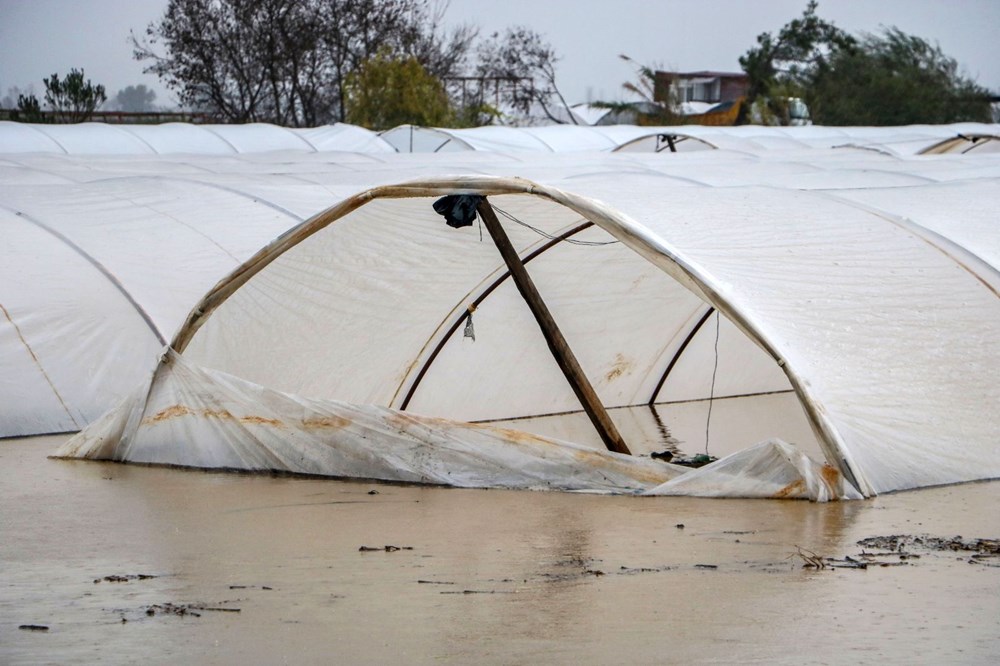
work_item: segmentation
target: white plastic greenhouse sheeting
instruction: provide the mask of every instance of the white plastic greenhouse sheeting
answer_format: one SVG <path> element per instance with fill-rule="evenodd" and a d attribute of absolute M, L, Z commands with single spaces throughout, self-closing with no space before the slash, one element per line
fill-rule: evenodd
<path fill-rule="evenodd" d="M 621 125 L 615 126 L 561 125 L 537 127 L 490 126 L 464 129 L 428 128 L 405 125 L 384 132 L 380 135 L 400 153 L 469 150 L 496 152 L 577 152 L 618 150 L 656 152 L 662 147 L 656 141 L 656 136 L 668 134 L 695 139 L 678 145 L 679 152 L 713 147 L 754 153 L 801 148 L 830 148 L 840 146 L 853 146 L 900 156 L 913 155 L 959 135 L 998 135 L 998 126 L 978 123 L 960 123 L 940 126 L 923 125 L 894 128 L 838 127 L 807 126 L 803 127 L 775 127 L 753 126 L 723 127 L 692 125 L 655 127 Z"/>
<path fill-rule="evenodd" d="M 779 440 L 769 440 L 700 468 L 679 475 L 657 487 L 647 490 L 644 494 L 709 497 L 767 497 L 787 499 L 807 499 L 822 502 L 840 499 L 859 499 L 863 497 L 828 465 L 820 465 L 793 446 Z"/>
<path fill-rule="evenodd" d="M 402 125 L 382 132 L 378 135 L 399 153 L 431 153 L 475 150 L 451 130 L 447 130 L 409 125 Z"/>
<path fill-rule="evenodd" d="M 1000 424 L 984 407 L 1000 397 L 993 373 L 1000 360 L 990 341 L 1000 322 L 996 294 L 976 275 L 940 248 L 876 215 L 842 204 L 817 205 L 817 197 L 788 191 L 778 199 L 771 190 L 719 189 L 708 198 L 698 189 L 679 188 L 671 194 L 667 213 L 660 192 L 633 177 L 627 188 L 598 179 L 574 179 L 573 187 L 609 205 L 607 229 L 666 273 L 714 303 L 779 360 L 823 435 L 827 459 L 853 474 L 865 494 L 1000 474 L 991 439 Z M 186 353 L 192 360 L 285 392 L 395 406 L 433 337 L 425 322 L 444 327 L 447 311 L 462 312 L 464 298 L 491 274 L 480 265 L 492 248 L 476 243 L 463 248 L 460 234 L 448 235 L 435 227 L 428 200 L 373 202 L 283 255 L 233 296 L 205 324 Z M 585 367 L 615 379 L 596 388 L 608 405 L 634 404 L 649 395 L 652 370 L 663 365 L 658 354 L 642 350 L 649 331 L 656 331 L 655 342 L 670 340 L 670 315 L 687 322 L 694 314 L 687 308 L 650 307 L 649 296 L 626 286 L 649 284 L 650 276 L 631 271 L 628 259 L 599 258 L 611 249 L 595 248 L 594 254 L 534 271 L 553 310 L 584 329 L 566 331 Z M 427 392 L 419 411 L 467 419 L 510 417 L 567 410 L 574 400 L 544 356 L 513 357 L 538 348 L 530 321 L 513 322 L 496 332 L 504 344 L 451 345 L 464 362 L 435 364 L 420 389 Z M 550 234 L 573 223 L 556 209 L 537 211 L 531 201 L 497 202 L 532 223 L 543 218 Z M 749 396 L 775 389 L 765 373 L 753 372 L 734 390 Z M 294 286 L 307 314 L 284 292 Z M 518 368 L 533 367 L 529 386 Z M 294 277 L 306 274 L 313 276 L 309 288 Z M 346 319 L 342 313 L 363 311 L 369 316 Z M 422 285 L 418 292 L 399 288 L 404 283 Z M 588 279 L 593 279 L 595 295 L 586 297 Z M 380 247 L 378 263 L 366 261 Z M 665 284 L 651 293 L 671 293 Z M 524 232 L 514 241 L 524 248 Z M 512 305 L 499 309 L 512 316 Z"/>
<path fill-rule="evenodd" d="M 371 131 L 353 125 L 339 124 L 316 128 L 293 129 L 267 124 L 227 125 L 196 125 L 180 123 L 168 123 L 160 125 L 117 125 L 92 122 L 73 125 L 28 124 L 0 120 L 0 153 L 56 153 L 76 155 L 221 154 L 247 153 L 280 150 L 316 152 L 323 151 L 392 152 L 392 148 Z"/>
<path fill-rule="evenodd" d="M 777 199 L 773 190 L 717 189 L 710 198 L 697 188 L 677 188 L 665 209 L 660 192 L 635 177 L 627 187 L 600 179 L 576 178 L 574 188 L 606 203 L 512 181 L 472 180 L 432 182 L 414 189 L 424 197 L 373 201 L 288 249 L 242 286 L 205 321 L 184 353 L 187 359 L 275 390 L 322 400 L 400 407 L 418 369 L 426 369 L 419 412 L 469 420 L 544 414 L 572 408 L 573 397 L 541 350 L 537 331 L 517 309 L 513 294 L 478 303 L 479 338 L 472 345 L 454 337 L 441 349 L 454 360 L 431 363 L 427 355 L 436 336 L 482 291 L 496 270 L 490 245 L 480 243 L 474 231 L 452 232 L 431 212 L 429 196 L 457 190 L 496 194 L 511 188 L 545 194 L 570 208 L 530 196 L 495 195 L 497 205 L 553 234 L 569 228 L 584 214 L 640 256 L 615 245 L 582 248 L 562 245 L 531 270 L 585 367 L 591 368 L 601 400 L 612 407 L 647 400 L 665 352 L 698 312 L 697 299 L 682 307 L 656 298 L 687 299 L 681 283 L 720 309 L 777 361 L 807 409 L 828 462 L 842 470 L 865 494 L 1000 475 L 1000 464 L 992 440 L 1000 419 L 984 407 L 1000 398 L 993 372 L 1000 360 L 991 340 L 1000 323 L 996 294 L 946 250 L 884 218 L 842 203 L 817 204 L 817 196 L 787 192 Z M 742 374 L 724 371 L 732 394 L 749 398 L 784 387 L 766 364 Z M 140 431 L 114 452 L 129 460 L 131 447 L 145 441 Z M 177 448 L 168 463 L 197 466 L 185 448 Z M 511 229 L 516 247 L 530 248 L 530 232 Z M 352 476 L 365 474 L 336 465 L 325 473 Z M 233 439 L 220 433 L 211 440 L 231 449 Z M 678 281 L 658 281 L 652 266 Z M 702 368 L 712 362 L 707 346 L 702 347 Z M 688 399 L 708 398 L 695 387 Z M 185 417 L 198 412 L 182 401 Z M 494 309 L 502 318 L 493 322 L 486 313 Z"/>
<path fill-rule="evenodd" d="M 4 436 L 77 430 L 99 416 L 151 367 L 150 355 L 165 345 L 198 297 L 270 239 L 303 219 L 232 191 L 198 183 L 148 178 L 99 181 L 83 186 L 1 188 L 0 215 L 4 241 L 0 246 L 3 277 L 0 281 L 0 303 L 4 308 L 0 325 L 0 413 Z"/>
<path fill-rule="evenodd" d="M 914 155 L 958 136 L 1000 136 L 1000 126 L 972 122 L 938 126 L 923 125 L 894 128 L 841 127 L 677 126 L 664 127 L 563 125 L 521 128 L 501 126 L 455 129 L 401 126 L 379 134 L 346 123 L 302 130 L 263 124 L 233 125 L 195 125 L 176 123 L 157 125 L 113 125 L 102 123 L 67 125 L 24 124 L 0 120 L 0 154 L 53 153 L 74 155 L 211 154 L 257 153 L 271 151 L 316 152 L 349 151 L 372 153 L 397 152 L 448 152 L 466 150 L 497 152 L 570 152 L 609 151 L 620 149 L 657 151 L 656 135 L 674 134 L 699 140 L 690 142 L 684 149 L 707 146 L 753 152 L 812 147 L 855 146 L 897 155 Z M 982 153 L 995 149 L 993 140 L 979 143 Z"/>
<path fill-rule="evenodd" d="M 472 487 L 638 492 L 655 487 L 686 470 L 652 460 L 607 452 L 525 433 L 425 417 L 368 405 L 358 405 L 337 401 L 318 401 L 287 395 L 191 364 L 171 351 L 147 398 L 143 390 L 122 409 L 110 413 L 61 448 L 58 455 L 209 468 L 273 470 L 296 473 Z M 130 429 L 130 419 L 136 423 L 125 447 L 119 446 L 122 434 Z"/>
<path fill-rule="evenodd" d="M 996 331 L 997 232 L 990 213 L 996 209 L 1000 164 L 996 156 L 956 155 L 904 158 L 871 150 L 721 150 L 683 155 L 462 153 L 420 156 L 309 153 L 295 150 L 247 155 L 98 156 L 0 154 L 0 223 L 5 228 L 0 285 L 0 422 L 6 435 L 78 429 L 120 399 L 154 369 L 161 338 L 169 339 L 199 296 L 276 235 L 353 192 L 418 176 L 440 181 L 440 174 L 518 174 L 602 201 L 646 261 L 621 245 L 590 247 L 556 245 L 528 265 L 602 398 L 610 407 L 646 403 L 668 364 L 673 369 L 656 395 L 664 421 L 685 447 L 702 448 L 714 358 L 714 320 L 699 295 L 715 302 L 730 319 L 722 318 L 710 448 L 720 455 L 774 437 L 794 442 L 811 457 L 844 468 L 844 452 L 865 493 L 1000 475 L 989 437 L 996 432 L 996 386 L 986 378 L 1000 367 L 988 336 Z M 428 366 L 406 410 L 454 419 L 508 419 L 578 408 L 508 280 L 496 287 L 476 311 L 476 343 L 444 333 L 465 308 L 502 274 L 496 251 L 473 230 L 450 231 L 430 211 L 429 199 L 371 202 L 288 254 L 236 293 L 196 336 L 184 358 L 275 390 L 315 399 L 379 405 L 398 412 L 421 367 Z M 562 232 L 583 221 L 580 215 L 528 195 L 498 197 L 497 204 L 547 232 Z M 546 243 L 531 231 L 506 225 L 523 257 Z M 822 416 L 817 441 L 793 389 Z M 297 311 L 296 298 L 322 305 L 329 317 Z M 288 347 L 323 351 L 304 366 Z M 905 128 L 865 137 L 891 143 Z M 291 336 L 284 340 L 277 322 L 292 322 Z M 599 239 L 605 231 L 579 231 L 580 239 Z M 653 486 L 623 483 L 619 490 L 633 492 Z M 772 351 L 769 355 L 750 342 L 745 332 Z"/>

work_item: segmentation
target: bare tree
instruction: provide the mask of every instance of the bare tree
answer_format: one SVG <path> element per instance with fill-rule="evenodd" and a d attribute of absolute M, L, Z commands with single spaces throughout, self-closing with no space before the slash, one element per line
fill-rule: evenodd
<path fill-rule="evenodd" d="M 504 33 L 495 33 L 478 48 L 477 74 L 482 78 L 505 79 L 514 82 L 527 82 L 507 87 L 503 94 L 503 100 L 516 111 L 528 115 L 536 104 L 547 119 L 557 123 L 577 122 L 557 85 L 555 66 L 560 59 L 550 44 L 545 41 L 540 34 L 524 26 L 516 26 L 507 29 Z M 565 116 L 556 115 L 556 106 L 564 108 Z"/>
<path fill-rule="evenodd" d="M 233 122 L 264 121 L 293 126 L 311 126 L 344 119 L 345 82 L 348 75 L 382 50 L 395 55 L 414 55 L 431 74 L 449 71 L 462 62 L 476 33 L 465 27 L 448 34 L 439 29 L 443 6 L 423 0 L 170 0 L 162 19 L 149 25 L 143 38 L 132 35 L 135 59 L 149 63 L 144 71 L 156 74 L 179 98 L 183 105 L 205 110 Z"/>

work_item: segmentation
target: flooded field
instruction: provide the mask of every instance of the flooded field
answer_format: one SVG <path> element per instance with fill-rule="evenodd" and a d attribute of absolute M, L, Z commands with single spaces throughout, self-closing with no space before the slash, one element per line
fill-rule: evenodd
<path fill-rule="evenodd" d="M 875 500 L 821 505 L 798 501 L 615 497 L 578 494 L 466 490 L 214 473 L 47 459 L 64 436 L 0 441 L 0 664 L 131 663 L 737 663 L 995 663 L 1000 656 L 1000 558 L 946 545 L 1000 537 L 1000 482 L 970 484 L 883 496 Z M 858 540 L 902 534 L 945 538 L 903 543 Z"/>

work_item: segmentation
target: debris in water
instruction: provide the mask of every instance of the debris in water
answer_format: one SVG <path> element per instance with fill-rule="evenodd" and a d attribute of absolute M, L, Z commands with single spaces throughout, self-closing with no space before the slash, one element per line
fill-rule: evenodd
<path fill-rule="evenodd" d="M 20 630 L 40 632 L 45 632 L 49 631 L 49 627 L 44 625 L 28 624 L 23 624 L 19 626 Z"/>
<path fill-rule="evenodd" d="M 121 583 L 136 580 L 145 580 L 159 577 L 157 575 L 147 574 L 127 574 L 125 575 L 109 575 L 102 578 L 94 579 L 93 583 L 97 584 L 103 582 Z"/>
<path fill-rule="evenodd" d="M 833 558 L 827 558 L 827 562 L 829 563 L 831 568 L 837 568 L 860 569 L 865 570 L 868 566 L 868 562 L 859 561 L 847 555 L 844 559 L 840 560 Z M 898 563 L 895 565 L 904 564 L 906 563 Z M 888 565 L 888 563 L 883 565 L 884 566 Z"/>
<path fill-rule="evenodd" d="M 367 494 L 370 495 L 376 495 L 380 494 L 378 490 L 374 489 L 370 490 L 369 490 Z"/>
<path fill-rule="evenodd" d="M 359 548 L 359 552 L 376 552 L 380 551 L 389 552 L 395 552 L 401 550 L 414 550 L 413 546 L 404 546 L 386 545 L 382 547 L 372 547 L 363 545 Z"/>
<path fill-rule="evenodd" d="M 710 464 L 718 459 L 714 456 L 703 454 L 698 454 L 691 457 L 674 457 L 669 461 L 673 464 L 687 467 L 698 468 Z"/>
<path fill-rule="evenodd" d="M 948 553 L 971 553 L 967 561 L 971 564 L 979 564 L 992 567 L 1000 567 L 1000 539 L 964 539 L 960 536 L 950 537 L 937 537 L 926 535 L 890 535 L 869 537 L 856 542 L 863 549 L 856 557 L 846 556 L 842 559 L 827 557 L 821 557 L 812 552 L 796 546 L 798 552 L 789 557 L 799 556 L 805 563 L 803 568 L 828 569 L 853 569 L 866 570 L 870 567 L 884 567 L 907 566 L 913 561 L 922 558 L 920 554 L 911 551 L 915 549 Z"/>
<path fill-rule="evenodd" d="M 155 604 L 147 607 L 145 611 L 146 615 L 151 617 L 158 614 L 165 615 L 186 616 L 201 617 L 201 612 L 226 612 L 237 613 L 241 612 L 241 608 L 228 608 L 216 606 L 209 606 L 201 604 L 176 604 L 168 602 L 163 604 Z"/>
<path fill-rule="evenodd" d="M 663 566 L 651 568 L 652 567 L 642 567 L 632 568 L 622 565 L 619 570 L 619 575 L 629 575 L 641 573 L 654 573 L 668 571 L 674 568 L 670 566 Z"/>
<path fill-rule="evenodd" d="M 802 568 L 814 568 L 818 570 L 827 568 L 823 558 L 812 551 L 806 550 L 796 545 L 797 552 L 796 555 L 802 559 L 805 563 Z"/>
<path fill-rule="evenodd" d="M 694 566 L 695 568 L 704 569 L 712 569 L 710 570 L 718 569 L 718 565 L 706 564 L 695 564 Z"/>
<path fill-rule="evenodd" d="M 993 538 L 989 539 L 980 538 L 966 540 L 959 536 L 949 538 L 935 537 L 927 535 L 892 535 L 871 537 L 856 542 L 864 548 L 876 548 L 886 551 L 904 552 L 907 548 L 912 548 L 936 551 L 973 552 L 990 556 L 1000 555 L 1000 539 Z"/>

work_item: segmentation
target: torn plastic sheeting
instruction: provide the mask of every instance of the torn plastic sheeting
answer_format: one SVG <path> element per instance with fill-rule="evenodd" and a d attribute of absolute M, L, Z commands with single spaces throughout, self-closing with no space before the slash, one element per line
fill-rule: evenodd
<path fill-rule="evenodd" d="M 777 439 L 771 439 L 675 478 L 645 493 L 649 495 L 661 495 L 790 499 L 806 499 L 819 502 L 863 498 L 832 466 L 818 464 L 792 445 Z"/>
<path fill-rule="evenodd" d="M 169 351 L 166 364 L 160 367 L 147 399 L 143 390 L 131 395 L 129 408 L 114 410 L 62 446 L 56 457 L 102 459 L 203 468 L 273 471 L 326 476 L 471 487 L 568 490 L 635 493 L 657 486 L 685 470 L 656 461 L 617 454 L 522 432 L 414 415 L 380 407 L 327 400 L 310 400 L 274 391 L 237 378 L 193 365 Z M 142 408 L 146 408 L 135 432 L 127 437 L 124 414 Z"/>

